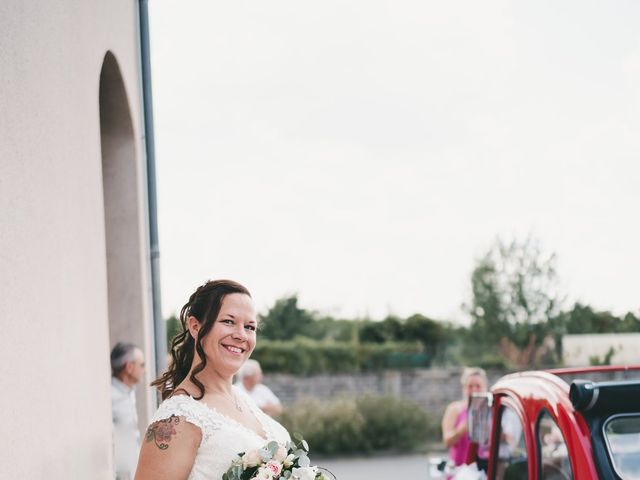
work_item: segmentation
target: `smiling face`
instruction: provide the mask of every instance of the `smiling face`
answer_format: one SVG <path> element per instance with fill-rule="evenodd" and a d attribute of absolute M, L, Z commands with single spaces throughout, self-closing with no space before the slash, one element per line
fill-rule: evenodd
<path fill-rule="evenodd" d="M 463 393 L 466 398 L 470 397 L 474 393 L 481 393 L 486 391 L 487 387 L 485 379 L 480 375 L 470 375 L 463 386 Z"/>
<path fill-rule="evenodd" d="M 251 298 L 247 295 L 240 293 L 233 293 L 225 296 L 218 315 L 211 329 L 202 340 L 202 345 L 207 361 L 207 366 L 213 368 L 220 376 L 229 377 L 235 374 L 249 357 L 255 347 L 257 322 L 255 309 Z"/>

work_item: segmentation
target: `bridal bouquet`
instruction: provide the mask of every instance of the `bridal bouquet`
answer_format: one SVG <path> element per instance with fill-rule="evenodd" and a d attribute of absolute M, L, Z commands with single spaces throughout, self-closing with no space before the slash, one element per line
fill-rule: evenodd
<path fill-rule="evenodd" d="M 298 443 L 289 442 L 285 447 L 273 441 L 259 449 L 240 453 L 223 476 L 223 480 L 329 480 L 326 474 L 316 466 L 311 466 L 308 454 L 309 448 L 307 442 L 298 434 L 293 434 Z"/>

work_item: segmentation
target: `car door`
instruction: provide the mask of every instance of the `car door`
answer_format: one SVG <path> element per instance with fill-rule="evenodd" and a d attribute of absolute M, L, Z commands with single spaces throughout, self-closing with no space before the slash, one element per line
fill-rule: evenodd
<path fill-rule="evenodd" d="M 532 450 L 529 430 L 526 425 L 524 412 L 515 401 L 505 396 L 500 396 L 494 410 L 497 414 L 494 424 L 494 432 L 492 440 L 492 451 L 490 456 L 489 477 L 493 480 L 526 480 L 534 477 L 535 467 L 535 459 L 531 455 Z"/>

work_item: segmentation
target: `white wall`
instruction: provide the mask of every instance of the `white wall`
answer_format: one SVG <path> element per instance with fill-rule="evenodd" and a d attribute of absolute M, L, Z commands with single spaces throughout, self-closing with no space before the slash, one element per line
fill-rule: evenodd
<path fill-rule="evenodd" d="M 109 328 L 98 92 L 100 71 L 105 53 L 110 50 L 117 58 L 126 86 L 134 129 L 139 191 L 132 209 L 144 213 L 139 77 L 137 3 L 131 0 L 60 0 L 53 2 L 29 2 L 22 0 L 0 1 L 0 209 L 0 331 L 0 375 L 5 389 L 0 401 L 3 434 L 0 438 L 0 478 L 33 479 L 111 479 L 111 416 L 109 382 Z M 145 225 L 140 226 L 136 254 L 142 274 L 137 287 L 143 314 L 148 316 L 148 279 L 146 267 Z M 147 317 L 140 322 L 146 353 L 150 353 Z M 145 416 L 151 405 L 150 395 L 139 399 Z"/>
<path fill-rule="evenodd" d="M 640 333 L 628 333 L 626 334 L 586 334 L 564 335 L 562 341 L 563 359 L 566 366 L 585 366 L 590 364 L 590 357 L 596 356 L 602 361 L 612 347 L 615 350 L 611 360 L 611 364 L 640 364 Z"/>

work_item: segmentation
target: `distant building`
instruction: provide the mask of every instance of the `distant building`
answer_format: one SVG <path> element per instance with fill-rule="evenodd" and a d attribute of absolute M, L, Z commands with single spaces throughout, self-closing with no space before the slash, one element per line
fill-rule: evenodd
<path fill-rule="evenodd" d="M 611 364 L 640 364 L 640 333 L 615 333 L 613 334 L 584 334 L 564 335 L 562 342 L 563 359 L 566 366 L 585 366 L 590 364 L 592 360 L 603 361 L 612 350 Z"/>
<path fill-rule="evenodd" d="M 2 0 L 0 7 L 0 221 L 0 328 L 2 332 L 0 375 L 5 390 L 0 397 L 3 436 L 0 440 L 0 479 L 112 479 L 112 449 L 109 351 L 117 339 L 138 343 L 147 355 L 148 372 L 137 393 L 140 423 L 145 425 L 156 402 L 147 384 L 154 374 L 151 311 L 145 163 L 141 87 L 138 2 L 130 0 L 48 1 Z"/>

